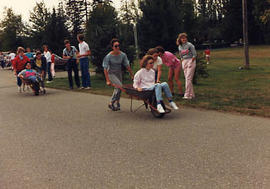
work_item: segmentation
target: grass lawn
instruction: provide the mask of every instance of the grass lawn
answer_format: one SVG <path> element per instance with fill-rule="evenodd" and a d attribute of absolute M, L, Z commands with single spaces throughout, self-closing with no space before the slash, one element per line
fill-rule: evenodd
<path fill-rule="evenodd" d="M 242 48 L 233 48 L 212 50 L 211 55 L 211 62 L 208 66 L 209 77 L 205 79 L 199 79 L 198 84 L 194 86 L 195 88 L 196 99 L 189 101 L 183 100 L 180 98 L 175 99 L 177 103 L 186 106 L 223 111 L 236 112 L 252 115 L 270 117 L 270 46 L 252 46 L 250 49 L 250 60 L 251 70 L 239 70 L 238 68 L 243 65 L 243 52 Z M 105 86 L 105 82 L 102 77 L 97 75 L 98 76 L 91 77 L 93 90 L 86 92 L 105 95 L 111 95 L 112 91 L 112 87 Z M 68 82 L 66 78 L 56 78 L 54 82 L 47 85 L 48 87 L 64 89 L 68 89 Z M 162 81 L 167 81 L 167 68 L 163 65 Z M 134 73 L 139 69 L 138 62 L 136 62 L 133 67 Z M 184 87 L 184 78 L 182 72 L 181 79 Z M 129 84 L 131 81 L 126 80 Z"/>

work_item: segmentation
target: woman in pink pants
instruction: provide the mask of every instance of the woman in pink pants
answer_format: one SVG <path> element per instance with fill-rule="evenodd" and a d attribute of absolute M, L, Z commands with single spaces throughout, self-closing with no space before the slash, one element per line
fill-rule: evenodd
<path fill-rule="evenodd" d="M 181 58 L 183 71 L 184 71 L 185 81 L 185 93 L 183 99 L 190 99 L 195 98 L 195 95 L 192 82 L 196 66 L 196 58 L 197 54 L 194 45 L 187 41 L 187 34 L 185 33 L 180 33 L 176 41 L 177 46 L 178 44 L 179 53 Z"/>

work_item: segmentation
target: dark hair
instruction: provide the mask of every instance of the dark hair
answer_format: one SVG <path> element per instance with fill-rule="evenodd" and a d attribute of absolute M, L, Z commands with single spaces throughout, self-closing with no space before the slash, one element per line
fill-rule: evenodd
<path fill-rule="evenodd" d="M 30 63 L 30 65 L 32 69 L 32 65 L 31 62 L 26 62 L 24 66 L 25 70 L 28 63 L 29 65 Z"/>
<path fill-rule="evenodd" d="M 147 65 L 149 60 L 154 60 L 154 58 L 150 55 L 145 55 L 140 62 L 140 64 L 141 68 L 145 68 Z"/>
<path fill-rule="evenodd" d="M 158 51 L 159 52 L 163 54 L 165 51 L 163 47 L 161 46 L 157 46 L 156 48 Z"/>
<path fill-rule="evenodd" d="M 120 42 L 117 38 L 113 38 L 110 43 L 112 48 L 114 44 L 114 43 L 118 42 L 119 44 Z"/>
<path fill-rule="evenodd" d="M 64 43 L 65 45 L 69 43 L 70 43 L 70 41 L 66 39 L 65 41 L 64 39 Z"/>
<path fill-rule="evenodd" d="M 147 55 L 152 55 L 159 52 L 158 51 L 156 48 L 151 48 L 147 51 Z"/>
<path fill-rule="evenodd" d="M 39 51 L 36 51 L 36 55 L 42 54 L 41 51 L 37 50 Z"/>
<path fill-rule="evenodd" d="M 78 34 L 77 36 L 80 41 L 83 41 L 84 39 L 84 35 L 82 34 Z"/>

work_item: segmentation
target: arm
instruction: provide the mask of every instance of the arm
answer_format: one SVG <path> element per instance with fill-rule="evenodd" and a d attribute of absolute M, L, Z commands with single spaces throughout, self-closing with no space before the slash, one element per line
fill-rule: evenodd
<path fill-rule="evenodd" d="M 106 81 L 106 83 L 108 86 L 111 85 L 111 82 L 109 78 L 107 69 L 104 69 L 104 73 Z"/>
<path fill-rule="evenodd" d="M 135 74 L 133 82 L 133 88 L 137 89 L 138 91 L 142 91 L 142 88 L 139 88 L 141 81 L 140 74 L 140 70 Z"/>
<path fill-rule="evenodd" d="M 15 75 L 17 76 L 17 58 L 13 59 L 13 62 L 12 62 L 14 74 Z"/>
<path fill-rule="evenodd" d="M 130 66 L 128 66 L 127 69 L 129 73 L 132 80 L 134 79 L 134 77 Z"/>
<path fill-rule="evenodd" d="M 194 45 L 191 44 L 190 50 L 191 50 L 193 56 L 192 61 L 195 61 L 197 56 L 197 55 Z"/>
<path fill-rule="evenodd" d="M 157 82 L 158 84 L 160 81 L 160 80 L 162 72 L 162 65 L 158 65 L 157 69 L 158 69 Z"/>

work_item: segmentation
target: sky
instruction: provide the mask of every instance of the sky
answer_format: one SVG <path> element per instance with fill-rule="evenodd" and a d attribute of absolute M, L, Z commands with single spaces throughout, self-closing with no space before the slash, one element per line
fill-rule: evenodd
<path fill-rule="evenodd" d="M 4 19 L 3 18 L 4 7 L 11 8 L 12 8 L 16 15 L 17 14 L 21 14 L 23 22 L 28 22 L 30 13 L 30 11 L 32 11 L 36 3 L 36 2 L 40 2 L 42 0 L 0 0 L 0 20 Z M 56 8 L 58 4 L 58 0 L 43 0 L 46 6 L 51 9 L 55 6 Z M 120 3 L 120 0 L 113 0 L 115 6 L 118 7 L 119 7 Z"/>

